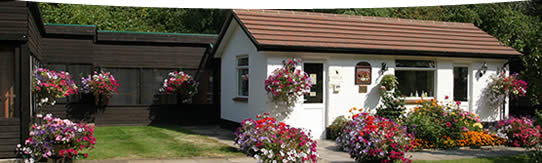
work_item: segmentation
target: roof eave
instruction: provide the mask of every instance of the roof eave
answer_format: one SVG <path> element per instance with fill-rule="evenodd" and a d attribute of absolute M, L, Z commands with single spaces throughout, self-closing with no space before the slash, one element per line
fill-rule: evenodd
<path fill-rule="evenodd" d="M 254 37 L 249 31 L 244 24 L 236 14 L 233 10 L 231 10 L 231 14 L 229 14 L 230 16 L 228 17 L 223 25 L 216 42 L 215 41 L 215 45 L 212 50 L 210 54 L 214 57 L 216 57 L 215 55 L 220 48 L 220 47 L 225 35 L 227 34 L 228 30 L 228 28 L 234 19 L 238 24 L 239 28 L 241 28 L 246 35 L 258 50 L 260 45 Z"/>
<path fill-rule="evenodd" d="M 412 50 L 403 50 L 381 49 L 373 49 L 351 48 L 327 47 L 319 47 L 297 46 L 275 45 L 258 45 L 257 47 L 258 51 L 276 51 L 299 52 L 308 52 L 331 53 L 339 53 L 362 54 L 376 54 L 395 55 L 426 56 L 449 57 L 475 58 L 487 58 L 508 59 L 518 57 L 522 55 L 521 53 L 517 54 L 499 54 L 477 53 L 451 52 L 422 51 Z"/>

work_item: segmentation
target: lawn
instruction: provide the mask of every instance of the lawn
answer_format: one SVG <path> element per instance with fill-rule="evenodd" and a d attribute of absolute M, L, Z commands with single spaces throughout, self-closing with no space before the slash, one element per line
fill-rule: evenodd
<path fill-rule="evenodd" d="M 465 159 L 451 160 L 434 160 L 436 161 L 430 160 L 417 160 L 412 162 L 415 163 L 529 163 L 534 161 L 530 160 L 528 156 L 526 154 L 522 154 L 522 155 L 511 156 L 501 157 L 480 158 Z"/>
<path fill-rule="evenodd" d="M 100 160 L 105 159 L 158 159 L 162 158 L 173 159 L 177 158 L 206 157 L 213 158 L 230 157 L 245 156 L 234 148 L 207 137 L 195 134 L 189 131 L 176 126 L 132 126 L 128 127 L 96 127 L 95 134 L 97 141 L 95 149 L 90 150 L 88 159 Z"/>

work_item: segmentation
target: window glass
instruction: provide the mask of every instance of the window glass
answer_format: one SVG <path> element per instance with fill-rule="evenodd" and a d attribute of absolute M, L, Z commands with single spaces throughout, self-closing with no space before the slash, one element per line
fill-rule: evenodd
<path fill-rule="evenodd" d="M 113 94 L 112 98 L 110 100 L 110 104 L 124 105 L 125 104 L 138 104 L 138 99 L 139 91 L 138 93 L 139 87 L 139 82 L 138 69 L 122 68 L 105 68 L 104 71 L 108 71 L 109 72 L 114 76 L 120 86 L 117 88 L 118 92 L 117 94 Z"/>
<path fill-rule="evenodd" d="M 141 82 L 141 103 L 144 104 L 152 104 L 157 102 L 155 96 L 159 94 L 159 90 L 162 86 L 164 80 L 168 75 L 169 72 L 175 71 L 175 69 L 142 69 L 141 74 L 142 75 Z"/>
<path fill-rule="evenodd" d="M 68 71 L 71 75 L 72 79 L 77 84 L 75 85 L 81 86 L 81 79 L 82 77 L 86 77 L 88 75 L 92 72 L 92 66 L 90 65 L 68 65 Z"/>
<path fill-rule="evenodd" d="M 68 65 L 67 68 L 69 69 L 67 69 L 70 74 L 72 78 L 72 79 L 78 87 L 82 87 L 81 78 L 87 75 L 91 74 L 92 70 L 92 66 L 90 65 L 81 65 L 77 64 L 75 65 Z M 76 95 L 69 98 L 69 100 L 70 103 L 75 103 L 80 101 L 81 100 L 81 96 L 80 95 Z"/>
<path fill-rule="evenodd" d="M 248 66 L 249 62 L 248 64 L 248 57 L 241 57 L 243 58 L 239 58 L 238 61 L 238 66 Z"/>
<path fill-rule="evenodd" d="M 396 60 L 396 67 L 401 67 L 418 68 L 435 68 L 435 65 L 433 61 L 429 61 L 411 60 Z"/>
<path fill-rule="evenodd" d="M 246 68 L 241 68 L 239 69 L 238 70 L 238 89 L 239 87 L 238 94 L 240 96 L 248 96 L 248 69 Z"/>
<path fill-rule="evenodd" d="M 313 84 L 310 90 L 309 94 L 304 95 L 304 103 L 323 103 L 323 64 L 321 63 L 305 63 L 304 66 L 304 71 L 312 78 Z"/>
<path fill-rule="evenodd" d="M 467 101 L 468 95 L 467 97 L 468 87 L 468 68 L 466 67 L 454 67 L 454 101 Z"/>
<path fill-rule="evenodd" d="M 395 74 L 398 80 L 399 84 L 398 88 L 402 95 L 408 97 L 422 97 L 420 96 L 429 97 L 434 97 L 434 70 L 426 71 L 408 71 L 404 70 L 398 71 L 396 70 Z"/>
<path fill-rule="evenodd" d="M 0 118 L 12 118 L 17 117 L 17 113 L 15 110 L 15 92 L 16 94 L 15 85 L 15 59 L 13 49 L 9 48 L 0 47 Z"/>

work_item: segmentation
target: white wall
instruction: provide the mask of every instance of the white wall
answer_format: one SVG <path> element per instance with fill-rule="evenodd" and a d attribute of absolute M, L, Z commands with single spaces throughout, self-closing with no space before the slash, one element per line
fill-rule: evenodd
<path fill-rule="evenodd" d="M 264 85 L 265 76 L 263 68 L 265 68 L 265 56 L 258 54 L 257 50 L 245 34 L 243 30 L 239 28 L 238 24 L 234 21 L 228 29 L 228 34 L 229 38 L 224 38 L 221 46 L 224 46 L 219 55 L 222 57 L 221 62 L 221 118 L 227 120 L 238 122 L 248 118 L 255 118 L 257 114 L 265 112 L 267 108 L 261 105 L 265 100 L 262 94 L 265 94 Z M 241 55 L 249 55 L 249 98 L 248 102 L 234 101 L 233 98 L 237 97 L 238 92 L 237 83 L 237 79 L 236 58 Z"/>

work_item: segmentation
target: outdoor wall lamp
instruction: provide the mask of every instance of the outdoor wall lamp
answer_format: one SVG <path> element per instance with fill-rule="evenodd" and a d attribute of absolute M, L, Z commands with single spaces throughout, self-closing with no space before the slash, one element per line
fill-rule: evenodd
<path fill-rule="evenodd" d="M 384 74 L 384 72 L 388 70 L 387 64 L 384 62 L 382 62 L 381 65 L 381 69 L 379 73 L 380 73 L 380 75 Z"/>
<path fill-rule="evenodd" d="M 481 77 L 487 72 L 488 66 L 487 68 L 487 64 L 485 61 L 482 65 L 482 66 L 479 70 L 479 77 Z"/>

